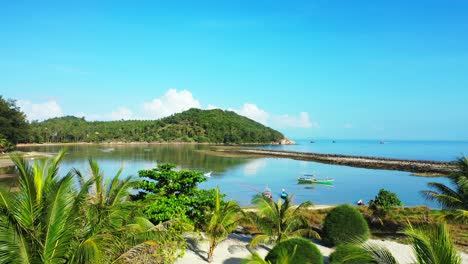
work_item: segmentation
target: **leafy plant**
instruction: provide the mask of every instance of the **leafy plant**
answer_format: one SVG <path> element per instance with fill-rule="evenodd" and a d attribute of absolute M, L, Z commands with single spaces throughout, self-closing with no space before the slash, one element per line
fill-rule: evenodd
<path fill-rule="evenodd" d="M 468 158 L 462 157 L 457 160 L 458 171 L 450 177 L 455 188 L 453 189 L 441 183 L 433 182 L 428 183 L 428 186 L 433 190 L 426 190 L 421 192 L 424 197 L 428 200 L 435 200 L 445 209 L 453 210 L 448 215 L 461 222 L 468 223 Z"/>
<path fill-rule="evenodd" d="M 3 137 L 7 143 L 14 145 L 18 143 L 26 141 L 29 135 L 30 131 L 30 126 L 26 120 L 26 116 L 16 104 L 16 101 L 11 99 L 6 100 L 0 95 L 0 135 L 0 141 Z"/>
<path fill-rule="evenodd" d="M 355 208 L 349 205 L 345 204 L 333 208 L 327 215 L 324 221 L 322 232 L 322 237 L 324 242 L 329 245 L 337 245 L 349 243 L 356 239 L 360 239 L 364 240 L 368 238 L 370 232 L 367 223 L 360 212 Z"/>
<path fill-rule="evenodd" d="M 453 245 L 448 228 L 445 223 L 437 223 L 437 224 L 414 227 L 410 225 L 406 228 L 405 233 L 408 237 L 410 244 L 413 249 L 416 259 L 415 263 L 419 264 L 440 263 L 461 264 L 461 258 Z M 394 264 L 398 263 L 388 250 L 372 243 L 366 243 L 359 241 L 354 241 L 364 252 L 364 253 L 360 250 L 354 250 L 348 251 L 342 254 L 341 258 L 348 261 L 358 261 L 358 263 L 369 263 L 390 264 Z"/>
<path fill-rule="evenodd" d="M 213 258 L 213 254 L 216 247 L 221 241 L 225 239 L 232 230 L 234 230 L 242 219 L 242 211 L 235 201 L 229 201 L 223 205 L 221 202 L 222 198 L 218 186 L 215 193 L 215 205 L 214 209 L 207 217 L 206 225 L 204 229 L 206 235 L 207 235 L 209 242 L 208 261 L 211 262 Z"/>
<path fill-rule="evenodd" d="M 309 235 L 307 236 L 320 237 L 316 232 L 312 230 L 306 216 L 305 217 L 306 208 L 311 205 L 311 202 L 304 202 L 297 206 L 291 206 L 291 197 L 289 197 L 283 201 L 283 199 L 279 199 L 277 203 L 275 203 L 261 195 L 254 197 L 252 203 L 258 207 L 258 212 L 251 219 L 253 222 L 261 232 L 253 238 L 250 244 L 251 247 L 264 243 L 278 243 L 285 239 L 296 236 Z"/>
<path fill-rule="evenodd" d="M 205 210 L 212 210 L 215 206 L 215 190 L 201 190 L 197 187 L 199 183 L 206 181 L 206 179 L 201 172 L 186 170 L 174 171 L 175 165 L 171 164 L 164 164 L 150 170 L 143 170 L 139 171 L 139 176 L 145 179 L 138 182 L 137 187 L 144 192 L 139 195 L 137 199 L 142 199 L 146 205 L 144 209 L 145 215 L 155 223 L 157 223 L 175 218 L 179 218 L 187 220 L 193 223 L 196 227 L 200 227 L 205 219 Z"/>
<path fill-rule="evenodd" d="M 0 263 L 109 263 L 139 244 L 146 243 L 157 244 L 160 248 L 166 242 L 177 243 L 182 240 L 181 232 L 173 229 L 174 225 L 166 224 L 167 228 L 152 225 L 148 220 L 140 216 L 127 198 L 133 183 L 130 178 L 119 179 L 121 170 L 113 178 L 105 179 L 96 162 L 89 160 L 91 175 L 87 177 L 77 170 L 70 171 L 64 176 L 58 175 L 60 163 L 65 153 L 64 149 L 56 157 L 38 161 L 31 165 L 19 156 L 11 156 L 17 168 L 19 179 L 19 192 L 12 193 L 7 190 L 0 189 Z M 183 243 L 179 243 L 176 249 L 183 248 Z"/>
<path fill-rule="evenodd" d="M 403 205 L 401 201 L 398 197 L 397 194 L 384 189 L 380 189 L 379 192 L 375 198 L 373 205 L 383 209 L 385 212 L 389 212 L 392 208 L 400 206 L 404 206 Z"/>
<path fill-rule="evenodd" d="M 7 140 L 4 136 L 0 134 L 0 153 L 7 152 L 14 150 L 14 148 L 15 148 L 13 144 Z"/>
<path fill-rule="evenodd" d="M 302 263 L 323 264 L 323 257 L 317 246 L 316 246 L 308 240 L 303 238 L 291 238 L 278 243 L 275 245 L 271 251 L 266 256 L 265 260 L 274 263 Z"/>

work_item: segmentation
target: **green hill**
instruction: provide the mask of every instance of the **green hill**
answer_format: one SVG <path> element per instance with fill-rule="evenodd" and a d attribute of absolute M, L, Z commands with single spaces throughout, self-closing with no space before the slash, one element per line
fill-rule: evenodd
<path fill-rule="evenodd" d="M 58 142 L 171 142 L 243 143 L 269 143 L 278 141 L 284 138 L 283 134 L 259 123 L 230 111 L 225 111 L 217 109 L 211 110 L 190 109 L 190 110 L 157 120 L 96 121 L 90 122 L 82 118 L 71 116 L 50 119 L 40 122 L 32 122 L 31 127 L 31 134 L 30 141 L 35 143 Z"/>

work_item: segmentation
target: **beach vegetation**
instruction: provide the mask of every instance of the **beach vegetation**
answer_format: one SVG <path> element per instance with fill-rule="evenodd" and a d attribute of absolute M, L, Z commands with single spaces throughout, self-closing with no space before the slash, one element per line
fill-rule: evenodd
<path fill-rule="evenodd" d="M 454 246 L 448 227 L 445 223 L 436 223 L 434 224 L 425 225 L 414 227 L 410 224 L 405 230 L 404 232 L 408 239 L 409 245 L 412 247 L 415 257 L 414 263 L 420 264 L 435 263 L 442 263 L 461 264 L 461 257 Z M 360 263 L 371 263 L 394 264 L 398 263 L 392 254 L 386 249 L 373 243 L 360 241 L 355 241 L 356 245 L 362 249 L 360 250 L 350 250 L 340 255 L 341 259 L 351 261 L 349 260 L 357 261 Z"/>
<path fill-rule="evenodd" d="M 302 203 L 297 206 L 293 206 L 291 201 L 292 197 L 290 196 L 285 199 L 279 199 L 276 203 L 267 198 L 262 195 L 256 195 L 252 201 L 253 204 L 257 206 L 258 212 L 251 214 L 250 218 L 260 232 L 259 234 L 255 235 L 250 244 L 251 248 L 261 244 L 267 244 L 271 243 L 276 244 L 288 238 L 300 236 L 305 236 L 318 238 L 319 237 L 318 233 L 313 230 L 306 216 L 307 209 L 312 203 L 308 201 Z"/>
<path fill-rule="evenodd" d="M 37 161 L 31 164 L 20 156 L 10 156 L 16 166 L 19 177 L 19 188 L 17 192 L 0 189 L 0 263 L 112 263 L 125 263 L 126 256 L 137 254 L 151 259 L 154 255 L 169 260 L 176 254 L 183 251 L 185 241 L 180 234 L 185 227 L 176 225 L 176 221 L 155 226 L 140 214 L 129 199 L 129 194 L 133 186 L 133 180 L 128 177 L 120 180 L 121 169 L 114 177 L 106 178 L 95 161 L 89 160 L 90 174 L 86 175 L 74 169 L 63 175 L 59 175 L 59 167 L 66 151 L 61 151 L 57 156 Z"/>
<path fill-rule="evenodd" d="M 204 231 L 207 237 L 209 242 L 208 261 L 212 263 L 214 251 L 217 245 L 227 237 L 240 223 L 243 219 L 243 213 L 241 209 L 235 201 L 228 201 L 222 204 L 222 196 L 218 186 L 215 191 L 215 205 L 212 211 L 208 213 L 206 223 L 204 227 Z"/>
<path fill-rule="evenodd" d="M 337 246 L 334 251 L 330 254 L 329 259 L 329 264 L 371 264 L 375 263 L 370 257 L 366 250 L 364 250 L 361 246 L 354 244 L 342 244 Z M 354 259 L 349 256 L 359 256 L 359 259 Z M 370 259 L 367 261 L 364 259 Z"/>
<path fill-rule="evenodd" d="M 183 219 L 192 224 L 197 228 L 200 228 L 206 219 L 205 212 L 215 210 L 216 192 L 214 189 L 203 190 L 198 188 L 198 184 L 207 181 L 202 172 L 190 170 L 175 170 L 176 166 L 172 164 L 163 164 L 149 170 L 139 170 L 139 176 L 143 179 L 137 182 L 137 187 L 141 192 L 133 198 L 142 201 L 144 214 L 155 224 L 175 218 Z M 224 194 L 218 194 L 223 198 Z"/>
<path fill-rule="evenodd" d="M 266 262 L 277 263 L 304 263 L 319 264 L 323 264 L 323 256 L 317 247 L 310 240 L 303 238 L 296 237 L 284 240 L 275 245 L 269 252 L 265 258 Z"/>
<path fill-rule="evenodd" d="M 427 183 L 431 190 L 425 190 L 421 192 L 426 199 L 431 201 L 435 201 L 441 205 L 443 209 L 449 210 L 446 215 L 447 218 L 456 220 L 464 223 L 468 223 L 468 158 L 464 157 L 460 157 L 456 162 L 458 169 L 454 174 L 450 176 L 451 182 L 454 187 L 452 188 L 444 184 L 436 182 Z"/>
<path fill-rule="evenodd" d="M 26 116 L 16 104 L 16 101 L 11 99 L 5 99 L 0 95 L 0 152 L 4 152 L 9 151 L 14 149 L 14 145 L 18 143 L 27 141 L 30 132 L 30 128 L 29 124 L 26 119 Z"/>
<path fill-rule="evenodd" d="M 393 208 L 396 207 L 400 207 L 404 205 L 398 197 L 396 193 L 386 190 L 382 188 L 377 195 L 374 200 L 373 203 L 370 203 L 369 206 L 373 206 L 379 208 L 381 208 L 383 211 L 388 212 Z"/>
<path fill-rule="evenodd" d="M 370 231 L 366 221 L 358 209 L 347 204 L 334 207 L 326 216 L 323 224 L 322 233 L 322 238 L 325 243 L 331 246 L 348 243 L 356 239 L 366 240 L 369 236 Z"/>

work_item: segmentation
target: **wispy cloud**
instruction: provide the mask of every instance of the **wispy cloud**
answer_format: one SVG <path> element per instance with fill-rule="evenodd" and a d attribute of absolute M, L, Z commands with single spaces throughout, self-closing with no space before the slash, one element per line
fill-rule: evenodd
<path fill-rule="evenodd" d="M 43 120 L 55 117 L 63 116 L 62 108 L 61 107 L 56 100 L 50 100 L 43 102 L 36 103 L 26 100 L 17 100 L 17 104 L 26 115 L 28 120 L 32 121 L 33 120 Z"/>

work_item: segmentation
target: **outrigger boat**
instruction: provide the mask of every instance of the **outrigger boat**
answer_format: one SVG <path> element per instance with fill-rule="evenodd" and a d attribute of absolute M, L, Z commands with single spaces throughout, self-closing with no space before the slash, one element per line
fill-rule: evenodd
<path fill-rule="evenodd" d="M 301 184 L 326 184 L 330 185 L 333 184 L 334 180 L 335 179 L 329 178 L 321 179 L 317 179 L 316 180 L 315 175 L 308 174 L 306 174 L 303 176 L 298 178 L 298 182 Z"/>

